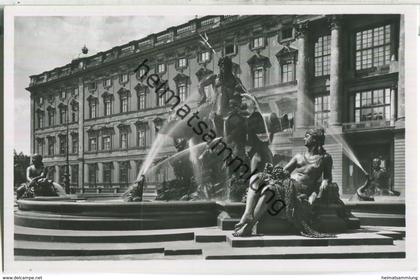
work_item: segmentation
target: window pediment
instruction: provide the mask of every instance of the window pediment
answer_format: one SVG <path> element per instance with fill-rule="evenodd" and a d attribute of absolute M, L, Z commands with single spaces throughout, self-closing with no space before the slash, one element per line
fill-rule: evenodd
<path fill-rule="evenodd" d="M 112 96 L 114 95 L 108 92 L 104 92 L 101 96 L 103 97 L 101 98 L 107 99 L 111 99 L 111 101 L 114 97 Z"/>
<path fill-rule="evenodd" d="M 137 128 L 143 128 L 148 127 L 148 122 L 140 120 L 137 121 L 133 124 L 135 124 Z"/>
<path fill-rule="evenodd" d="M 196 75 L 199 81 L 200 81 L 205 77 L 211 74 L 213 74 L 213 71 L 210 70 L 206 68 L 201 68 L 196 72 L 195 76 Z"/>
<path fill-rule="evenodd" d="M 176 84 L 183 83 L 189 84 L 190 82 L 190 77 L 182 73 L 178 73 L 173 79 L 174 80 Z"/>
<path fill-rule="evenodd" d="M 88 102 L 97 102 L 98 100 L 98 98 L 96 96 L 90 95 L 87 97 Z"/>
<path fill-rule="evenodd" d="M 135 87 L 134 89 L 136 90 L 138 96 L 140 93 L 144 94 L 142 93 L 147 93 L 149 90 L 148 86 L 144 85 L 145 84 L 138 83 Z"/>
<path fill-rule="evenodd" d="M 130 90 L 124 88 L 120 88 L 117 93 L 121 96 L 131 96 L 131 94 Z"/>
<path fill-rule="evenodd" d="M 48 112 L 55 112 L 56 108 L 55 110 L 55 107 L 51 106 L 48 106 L 47 109 Z"/>
<path fill-rule="evenodd" d="M 292 47 L 288 46 L 283 46 L 283 48 L 278 52 L 277 52 L 276 56 L 279 61 L 288 61 L 294 59 L 296 57 L 298 50 Z"/>
<path fill-rule="evenodd" d="M 261 66 L 265 68 L 267 68 L 271 67 L 270 59 L 269 58 L 259 54 L 256 54 L 252 56 L 247 62 L 250 66 L 252 68 Z"/>

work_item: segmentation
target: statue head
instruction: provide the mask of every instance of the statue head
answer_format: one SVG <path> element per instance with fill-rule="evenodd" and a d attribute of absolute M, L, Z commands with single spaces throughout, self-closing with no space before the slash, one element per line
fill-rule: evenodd
<path fill-rule="evenodd" d="M 325 132 L 323 128 L 312 128 L 308 130 L 307 130 L 305 134 L 304 141 L 304 145 L 308 148 L 316 147 L 318 148 L 318 152 L 321 154 L 325 153 L 325 151 L 323 148 L 323 146 L 325 142 Z"/>
<path fill-rule="evenodd" d="M 42 164 L 42 160 L 43 160 L 42 156 L 38 154 L 34 154 L 32 157 L 32 162 L 34 165 L 38 165 Z"/>
<path fill-rule="evenodd" d="M 379 169 L 381 164 L 381 160 L 378 158 L 374 158 L 372 161 L 372 167 L 375 169 Z"/>
<path fill-rule="evenodd" d="M 307 130 L 305 134 L 304 140 L 305 142 L 305 146 L 312 145 L 314 145 L 323 146 L 325 142 L 325 133 L 323 128 L 312 128 L 308 130 Z"/>

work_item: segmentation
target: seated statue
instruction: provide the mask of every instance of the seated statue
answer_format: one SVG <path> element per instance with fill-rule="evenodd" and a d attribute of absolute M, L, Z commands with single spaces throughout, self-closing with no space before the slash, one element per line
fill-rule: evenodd
<path fill-rule="evenodd" d="M 42 155 L 34 154 L 32 158 L 32 164 L 28 167 L 26 172 L 27 182 L 21 185 L 17 190 L 17 199 L 28 198 L 32 198 L 36 196 L 65 196 L 66 194 L 64 189 L 59 184 L 55 183 L 51 180 L 47 179 L 48 172 L 48 168 L 43 166 Z"/>
<path fill-rule="evenodd" d="M 367 181 L 364 185 L 357 189 L 356 193 L 359 200 L 366 201 L 374 201 L 374 196 L 379 196 L 383 195 L 388 196 L 399 196 L 400 193 L 391 189 L 389 182 L 389 178 L 388 173 L 385 169 L 381 167 L 381 162 L 379 158 L 374 158 L 372 161 L 372 170 L 370 175 Z"/>
<path fill-rule="evenodd" d="M 332 183 L 332 158 L 325 150 L 323 146 L 325 139 L 324 130 L 315 128 L 307 131 L 304 138 L 304 144 L 308 150 L 304 154 L 299 153 L 294 156 L 284 168 L 277 166 L 273 167 L 268 164 L 263 172 L 257 174 L 250 178 L 250 185 L 247 195 L 246 207 L 242 217 L 239 223 L 235 225 L 235 229 L 234 236 L 248 236 L 252 234 L 252 228 L 263 216 L 267 212 L 271 215 L 281 214 L 291 222 L 302 235 L 310 237 L 331 237 L 332 235 L 320 233 L 314 230 L 311 226 L 313 215 L 313 209 L 312 205 L 316 204 L 320 201 L 340 202 L 344 204 L 338 197 L 338 187 Z"/>

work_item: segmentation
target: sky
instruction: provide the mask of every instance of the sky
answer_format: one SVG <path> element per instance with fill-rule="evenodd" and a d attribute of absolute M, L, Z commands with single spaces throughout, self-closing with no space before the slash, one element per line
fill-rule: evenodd
<path fill-rule="evenodd" d="M 145 37 L 150 34 L 160 32 L 171 26 L 181 24 L 190 20 L 192 16 L 172 16 L 168 17 L 158 16 L 111 16 L 79 17 L 69 16 L 63 17 L 41 16 L 35 17 L 15 17 L 14 68 L 14 90 L 15 106 L 14 110 L 15 118 L 15 150 L 30 155 L 30 93 L 25 89 L 29 84 L 29 76 L 41 73 L 69 63 L 81 53 L 81 48 L 86 44 L 90 55 Z"/>

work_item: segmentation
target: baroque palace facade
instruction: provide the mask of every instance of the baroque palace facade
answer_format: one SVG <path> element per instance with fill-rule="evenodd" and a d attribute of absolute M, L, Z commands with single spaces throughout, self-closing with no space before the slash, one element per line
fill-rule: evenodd
<path fill-rule="evenodd" d="M 171 108 L 141 81 L 142 71 L 134 71 L 145 58 L 152 70 L 183 98 L 197 94 L 199 80 L 211 72 L 218 73 L 218 59 L 223 55 L 230 56 L 234 64 L 234 70 L 245 86 L 259 101 L 263 113 L 275 112 L 279 117 L 285 114 L 294 121 L 291 126 L 275 135 L 272 148 L 277 160 L 286 162 L 292 155 L 303 148 L 303 135 L 306 128 L 316 125 L 328 127 L 325 147 L 334 159 L 333 176 L 344 196 L 351 194 L 366 180 L 361 171 L 345 154 L 350 149 L 369 173 L 373 158 L 380 158 L 382 166 L 388 171 L 392 187 L 404 195 L 405 183 L 404 72 L 404 18 L 399 15 L 243 15 L 228 16 L 206 16 L 126 44 L 88 57 L 79 58 L 64 66 L 30 77 L 30 84 L 27 89 L 31 94 L 31 151 L 43 155 L 45 164 L 52 167 L 51 178 L 62 183 L 66 165 L 67 146 L 68 142 L 71 185 L 79 191 L 92 192 L 121 192 L 136 179 L 139 169 Z M 214 49 L 215 54 L 200 43 L 200 34 L 205 33 Z M 170 144 L 160 151 L 159 158 L 173 154 L 175 150 Z M 168 177 L 169 170 L 161 170 L 156 179 L 161 182 Z"/>

